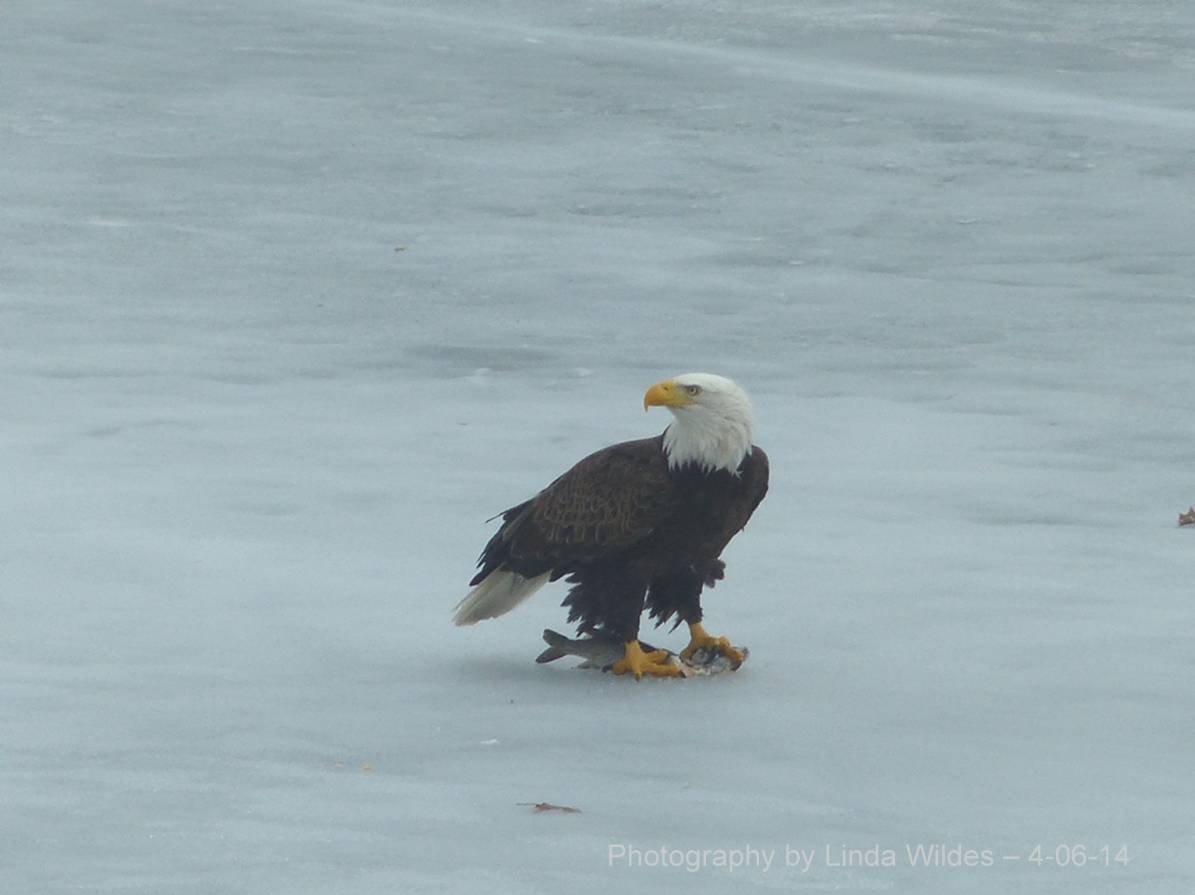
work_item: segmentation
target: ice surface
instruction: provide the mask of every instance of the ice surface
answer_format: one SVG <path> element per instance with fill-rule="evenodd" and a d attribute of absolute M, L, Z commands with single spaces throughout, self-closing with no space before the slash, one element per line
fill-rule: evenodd
<path fill-rule="evenodd" d="M 1195 397 L 1195 6 L 1169 2 L 632 2 L 41 2 L 6 3 L 0 18 L 0 459 L 5 473 L 0 531 L 0 886 L 5 893 L 269 893 L 775 891 L 1186 893 L 1195 888 L 1192 534 L 1173 522 L 1194 498 Z M 743 672 L 710 681 L 638 683 L 534 663 L 542 628 L 563 625 L 559 586 L 504 618 L 462 631 L 448 624 L 496 512 L 528 496 L 588 450 L 662 429 L 637 403 L 650 381 L 693 368 L 731 374 L 752 392 L 773 470 L 772 494 L 727 554 L 729 576 L 706 599 L 708 627 L 752 648 Z M 813 868 L 630 868 L 607 859 L 615 844 L 651 849 L 816 848 Z M 826 867 L 824 850 L 941 842 L 994 850 L 990 868 Z M 1024 859 L 1034 845 L 1129 846 L 1129 866 L 1037 867 Z M 531 810 L 542 801 L 581 808 L 580 815 Z"/>

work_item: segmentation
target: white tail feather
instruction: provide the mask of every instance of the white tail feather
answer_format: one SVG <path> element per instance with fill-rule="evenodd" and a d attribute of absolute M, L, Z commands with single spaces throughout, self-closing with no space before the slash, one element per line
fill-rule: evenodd
<path fill-rule="evenodd" d="M 532 595 L 548 581 L 549 572 L 531 579 L 510 571 L 496 570 L 477 585 L 455 606 L 453 620 L 456 626 L 469 625 L 505 614 Z"/>

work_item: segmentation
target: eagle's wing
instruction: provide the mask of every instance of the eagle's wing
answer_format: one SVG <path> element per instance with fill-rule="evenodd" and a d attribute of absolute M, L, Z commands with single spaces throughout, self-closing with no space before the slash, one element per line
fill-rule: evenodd
<path fill-rule="evenodd" d="M 658 437 L 614 445 L 586 457 L 528 501 L 503 513 L 503 526 L 483 551 L 475 584 L 499 566 L 529 577 L 553 571 L 558 572 L 575 563 L 590 561 L 646 538 L 667 516 L 676 501 L 675 487 L 668 473 Z"/>
<path fill-rule="evenodd" d="M 727 532 L 728 539 L 744 527 L 766 495 L 769 483 L 769 460 L 763 449 L 753 445 L 751 450 L 741 466 L 741 481 L 745 496 L 740 515 L 730 522 L 734 529 Z"/>
<path fill-rule="evenodd" d="M 626 546 L 649 535 L 660 522 L 671 504 L 672 485 L 663 462 L 649 451 L 615 446 L 587 457 L 554 482 L 532 501 L 528 521 L 536 536 L 547 547 L 573 559 L 586 558 Z"/>

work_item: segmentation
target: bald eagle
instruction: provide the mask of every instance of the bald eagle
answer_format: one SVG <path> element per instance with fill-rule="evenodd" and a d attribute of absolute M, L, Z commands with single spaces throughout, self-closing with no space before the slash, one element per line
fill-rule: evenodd
<path fill-rule="evenodd" d="M 748 396 L 733 380 L 707 373 L 689 373 L 651 385 L 644 397 L 644 409 L 662 405 L 675 417 L 660 436 L 614 444 L 586 457 L 530 499 L 501 513 L 502 525 L 483 550 L 469 592 L 455 608 L 454 623 L 467 626 L 508 612 L 545 584 L 563 577 L 572 586 L 563 603 L 580 634 L 597 633 L 622 639 L 625 654 L 610 670 L 620 674 L 671 676 L 679 673 L 662 652 L 645 652 L 637 642 L 641 614 L 646 607 L 659 626 L 675 615 L 674 629 L 682 620 L 689 626 L 690 643 L 681 654 L 687 657 L 700 648 L 721 650 L 737 668 L 744 656 L 725 638 L 708 635 L 702 625 L 701 590 L 723 578 L 725 564 L 718 558 L 731 538 L 744 527 L 767 491 L 769 468 L 765 452 L 751 443 L 752 413 Z"/>

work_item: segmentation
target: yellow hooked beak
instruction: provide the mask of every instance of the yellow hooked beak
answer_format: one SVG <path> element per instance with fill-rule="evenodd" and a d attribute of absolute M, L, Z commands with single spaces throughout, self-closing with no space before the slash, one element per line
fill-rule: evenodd
<path fill-rule="evenodd" d="M 645 412 L 652 406 L 661 406 L 671 408 L 682 408 L 692 404 L 693 400 L 684 387 L 671 380 L 664 380 L 651 386 L 644 395 L 644 408 Z"/>

